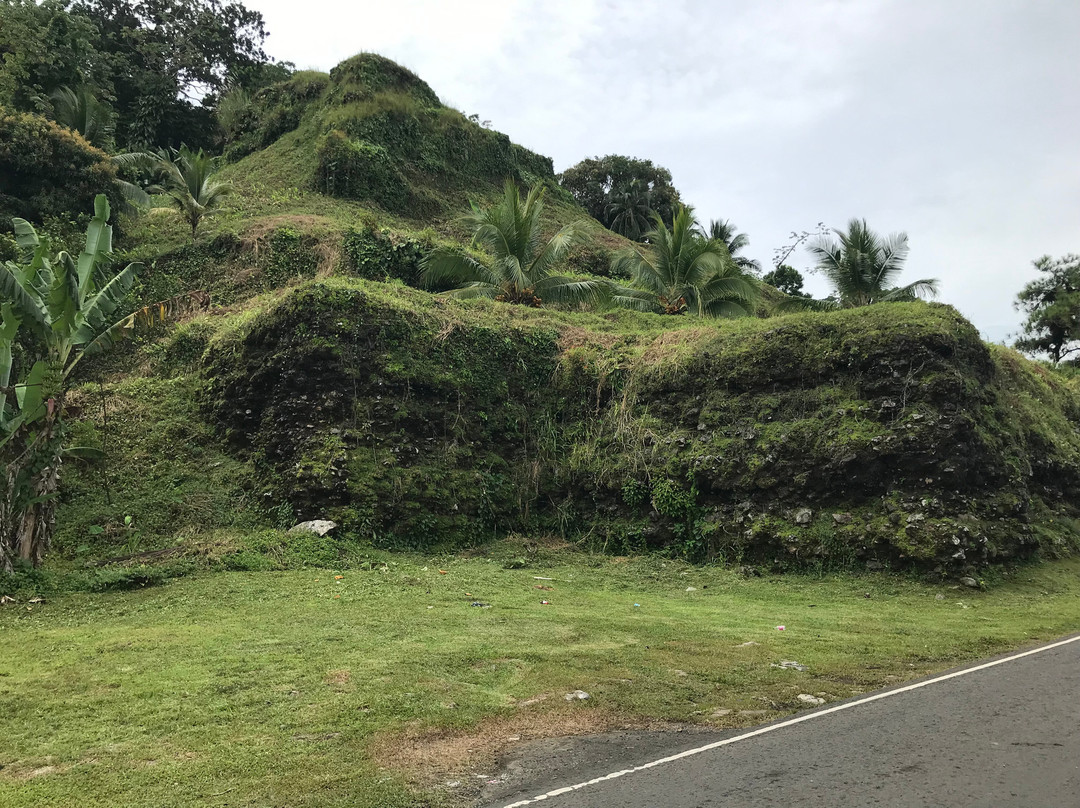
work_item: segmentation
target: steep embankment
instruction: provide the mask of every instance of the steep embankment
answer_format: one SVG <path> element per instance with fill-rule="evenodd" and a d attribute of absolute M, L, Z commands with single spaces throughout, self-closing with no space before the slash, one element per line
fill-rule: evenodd
<path fill-rule="evenodd" d="M 619 552 L 663 548 L 695 558 L 753 559 L 784 567 L 821 561 L 930 565 L 959 571 L 983 562 L 1073 547 L 1080 413 L 1073 391 L 1012 352 L 987 349 L 973 328 L 949 307 L 914 303 L 714 325 L 679 320 L 676 331 L 661 330 L 672 321 L 644 315 L 587 316 L 528 311 L 496 304 L 461 304 L 359 283 L 310 284 L 208 345 L 206 409 L 237 452 L 254 458 L 303 517 L 332 516 L 349 529 L 395 546 L 472 542 L 505 530 L 552 530 Z"/>
<path fill-rule="evenodd" d="M 585 215 L 552 182 L 551 163 L 440 103 L 428 84 L 389 60 L 365 53 L 324 74 L 302 73 L 260 94 L 229 123 L 234 163 L 222 172 L 240 191 L 197 244 L 163 211 L 131 224 L 126 258 L 148 262 L 135 295 L 145 303 L 195 288 L 207 288 L 220 308 L 128 354 L 82 365 L 84 384 L 72 396 L 86 413 L 75 429 L 79 442 L 108 449 L 105 469 L 68 468 L 57 547 L 62 553 L 118 555 L 229 527 L 235 532 L 204 551 L 225 554 L 238 534 L 303 518 L 332 516 L 350 537 L 396 547 L 460 546 L 516 529 L 557 533 L 615 553 L 658 550 L 685 556 L 763 562 L 778 568 L 819 564 L 911 565 L 960 572 L 987 561 L 1069 551 L 1076 548 L 1080 405 L 1071 385 L 1011 351 L 984 346 L 973 327 L 949 307 L 911 304 L 743 321 L 706 321 L 620 312 L 589 314 L 440 299 L 415 288 L 421 258 L 433 245 L 466 239 L 455 219 L 470 200 L 490 199 L 505 177 L 549 185 L 548 230 Z M 592 221 L 592 245 L 573 254 L 569 271 L 602 273 L 622 240 Z"/>

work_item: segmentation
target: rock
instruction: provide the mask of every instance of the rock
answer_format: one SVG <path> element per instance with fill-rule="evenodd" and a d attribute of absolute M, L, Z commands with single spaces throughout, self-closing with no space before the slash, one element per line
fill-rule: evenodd
<path fill-rule="evenodd" d="M 799 694 L 797 697 L 799 701 L 812 705 L 821 705 L 825 703 L 825 699 L 809 694 Z"/>
<path fill-rule="evenodd" d="M 794 519 L 795 523 L 799 525 L 808 525 L 812 521 L 813 515 L 813 511 L 808 508 L 802 508 L 796 512 Z"/>
<path fill-rule="evenodd" d="M 979 588 L 979 582 L 973 578 L 969 577 L 963 577 L 959 579 L 961 584 L 968 587 L 973 588 Z"/>
<path fill-rule="evenodd" d="M 302 533 L 311 533 L 321 537 L 336 529 L 339 526 L 335 522 L 328 520 L 312 520 L 297 524 L 288 530 L 289 534 Z"/>
<path fill-rule="evenodd" d="M 580 690 L 575 690 L 574 692 L 566 694 L 564 697 L 566 701 L 571 702 L 575 700 L 586 700 L 590 698 L 590 696 L 587 692 Z"/>
<path fill-rule="evenodd" d="M 797 670 L 797 671 L 804 672 L 808 670 L 807 666 L 796 661 L 785 660 L 778 663 L 772 663 L 772 667 Z"/>
<path fill-rule="evenodd" d="M 852 521 L 852 517 L 850 513 L 833 513 L 832 516 L 834 523 L 838 525 L 844 525 L 848 524 Z"/>
<path fill-rule="evenodd" d="M 711 717 L 722 717 L 731 714 L 733 711 L 730 709 L 717 709 L 712 713 Z"/>

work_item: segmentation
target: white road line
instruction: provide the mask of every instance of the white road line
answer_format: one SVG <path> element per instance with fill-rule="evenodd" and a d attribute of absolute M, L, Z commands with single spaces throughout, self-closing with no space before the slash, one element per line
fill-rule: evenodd
<path fill-rule="evenodd" d="M 503 808 L 520 808 L 604 782 L 673 762 L 830 714 L 841 711 L 993 667 L 1075 642 L 1080 641 L 1080 635 L 1072 637 L 999 659 L 877 694 L 810 713 L 748 732 L 738 736 L 712 743 L 624 770 L 618 771 L 584 782 L 550 791 L 535 797 L 508 804 Z"/>

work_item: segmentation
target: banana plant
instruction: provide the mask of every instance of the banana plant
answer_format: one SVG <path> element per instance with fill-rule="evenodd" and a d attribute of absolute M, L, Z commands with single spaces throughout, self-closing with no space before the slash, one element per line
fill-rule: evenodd
<path fill-rule="evenodd" d="M 116 273 L 111 270 L 112 228 L 108 223 L 110 208 L 105 195 L 97 196 L 84 247 L 77 259 L 63 251 L 52 258 L 51 245 L 26 220 L 13 219 L 19 260 L 0 264 L 0 455 L 3 459 L 5 488 L 0 499 L 0 570 L 10 569 L 14 554 L 37 566 L 51 542 L 60 469 L 64 457 L 93 457 L 101 452 L 90 448 L 64 446 L 64 395 L 68 378 L 83 357 L 103 352 L 131 333 L 139 325 L 162 321 L 183 309 L 206 306 L 210 297 L 203 292 L 193 292 L 141 308 L 113 322 L 113 315 L 129 292 L 142 264 L 132 262 Z M 15 347 L 22 328 L 29 334 L 21 341 L 35 349 L 39 357 L 16 384 L 11 384 Z"/>
<path fill-rule="evenodd" d="M 101 352 L 114 341 L 112 332 L 120 328 L 120 323 L 110 323 L 111 316 L 130 290 L 142 263 L 132 263 L 113 275 L 108 272 L 108 257 L 112 250 L 112 229 L 108 222 L 110 207 L 104 194 L 95 199 L 95 214 L 88 227 L 84 249 L 77 260 L 65 251 L 52 258 L 49 240 L 38 235 L 29 221 L 13 219 L 16 243 L 21 260 L 0 265 L 0 367 L 0 404 L 4 405 L 0 414 L 0 445 L 22 424 L 40 418 L 49 399 L 57 398 L 66 379 L 83 356 Z M 44 347 L 44 356 L 31 367 L 23 382 L 14 388 L 18 412 L 9 416 L 7 409 L 13 345 L 20 326 L 25 328 L 37 344 Z"/>

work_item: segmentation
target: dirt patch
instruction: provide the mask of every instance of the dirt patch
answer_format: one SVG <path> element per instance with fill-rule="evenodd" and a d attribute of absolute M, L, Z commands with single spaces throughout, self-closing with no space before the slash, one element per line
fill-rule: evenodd
<path fill-rule="evenodd" d="M 655 720 L 632 718 L 577 704 L 560 705 L 542 712 L 526 708 L 541 702 L 563 701 L 561 697 L 543 695 L 521 701 L 517 714 L 490 718 L 467 730 L 410 727 L 400 732 L 385 735 L 376 740 L 371 748 L 372 757 L 377 764 L 400 772 L 417 787 L 431 787 L 456 783 L 463 789 L 473 790 L 486 783 L 477 775 L 497 771 L 501 759 L 521 744 L 550 739 L 595 735 L 618 730 L 659 731 L 679 729 L 680 725 Z"/>
<path fill-rule="evenodd" d="M 325 683 L 331 686 L 339 688 L 343 687 L 349 684 L 351 680 L 351 672 L 347 669 L 329 671 L 324 679 Z"/>
<path fill-rule="evenodd" d="M 61 772 L 69 767 L 56 765 L 48 758 L 37 761 L 17 761 L 0 766 L 0 779 L 19 782 Z"/>

